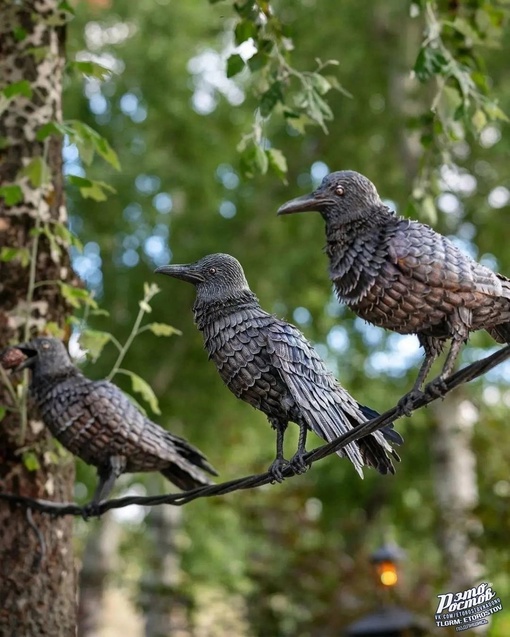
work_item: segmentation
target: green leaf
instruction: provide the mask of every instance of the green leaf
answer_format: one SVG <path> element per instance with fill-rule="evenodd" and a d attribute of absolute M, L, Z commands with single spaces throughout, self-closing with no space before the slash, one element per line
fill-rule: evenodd
<path fill-rule="evenodd" d="M 22 80 L 15 83 L 10 84 L 3 88 L 1 92 L 6 98 L 10 99 L 15 97 L 21 95 L 29 99 L 31 98 L 33 93 L 32 88 L 28 80 Z"/>
<path fill-rule="evenodd" d="M 19 26 L 15 26 L 12 31 L 13 34 L 16 41 L 19 42 L 23 41 L 26 37 L 27 36 L 27 32 L 23 27 Z"/>
<path fill-rule="evenodd" d="M 34 61 L 38 64 L 45 58 L 49 55 L 51 50 L 49 46 L 40 46 L 36 47 L 30 47 L 24 50 L 26 55 L 33 55 Z"/>
<path fill-rule="evenodd" d="M 288 170 L 286 157 L 280 149 L 271 148 L 266 151 L 267 157 L 268 155 L 269 166 L 281 179 L 285 180 L 286 175 Z"/>
<path fill-rule="evenodd" d="M 267 53 L 263 51 L 259 51 L 249 59 L 247 63 L 251 71 L 254 72 L 259 70 L 263 68 L 269 62 L 269 57 Z"/>
<path fill-rule="evenodd" d="M 69 63 L 70 67 L 86 76 L 95 78 L 103 81 L 109 78 L 112 74 L 112 70 L 96 62 L 90 60 L 84 61 L 80 61 L 76 60 Z"/>
<path fill-rule="evenodd" d="M 146 326 L 151 332 L 157 336 L 161 336 L 168 337 L 174 335 L 182 335 L 181 331 L 168 324 L 153 322 Z"/>
<path fill-rule="evenodd" d="M 36 134 L 36 139 L 39 141 L 43 141 L 51 135 L 55 135 L 59 136 L 64 134 L 61 127 L 54 122 L 48 122 L 39 128 Z"/>
<path fill-rule="evenodd" d="M 24 247 L 20 248 L 14 247 L 3 247 L 0 251 L 0 261 L 5 262 L 9 262 L 19 258 L 22 267 L 26 267 L 30 262 L 30 253 L 29 249 Z"/>
<path fill-rule="evenodd" d="M 4 418 L 7 412 L 6 408 L 4 406 L 0 405 L 0 420 L 1 422 Z"/>
<path fill-rule="evenodd" d="M 16 184 L 0 186 L 0 196 L 3 197 L 6 205 L 9 206 L 15 205 L 23 200 L 23 194 L 22 190 L 20 186 Z"/>
<path fill-rule="evenodd" d="M 102 316 L 109 317 L 110 315 L 110 313 L 106 310 L 102 308 L 95 308 L 97 309 L 92 309 L 90 312 L 91 315 L 96 316 Z"/>
<path fill-rule="evenodd" d="M 253 1 L 254 0 L 245 0 L 245 3 L 239 2 L 235 2 L 234 7 L 235 11 L 243 18 L 253 21 L 257 18 L 258 9 Z"/>
<path fill-rule="evenodd" d="M 120 164 L 117 155 L 105 138 L 89 126 L 78 120 L 69 120 L 62 125 L 55 124 L 61 131 L 69 136 L 71 142 L 76 144 L 82 160 L 86 165 L 90 165 L 93 159 L 94 153 L 98 154 L 117 170 L 120 170 Z"/>
<path fill-rule="evenodd" d="M 54 321 L 50 321 L 45 324 L 45 333 L 60 339 L 64 338 L 65 334 L 65 330 L 61 327 Z"/>
<path fill-rule="evenodd" d="M 92 180 L 78 176 L 70 175 L 68 178 L 68 182 L 78 187 L 81 195 L 85 198 L 89 198 L 98 201 L 105 201 L 108 196 L 105 192 L 113 193 L 117 192 L 114 188 L 105 182 Z"/>
<path fill-rule="evenodd" d="M 509 120 L 508 116 L 504 112 L 502 109 L 493 102 L 488 103 L 484 104 L 483 108 L 485 112 L 490 119 L 496 120 L 500 120 L 508 122 Z"/>
<path fill-rule="evenodd" d="M 414 70 L 419 81 L 424 82 L 444 70 L 448 63 L 448 61 L 440 50 L 427 47 L 421 48 L 414 66 Z"/>
<path fill-rule="evenodd" d="M 477 109 L 471 119 L 472 123 L 475 128 L 476 132 L 481 132 L 487 123 L 487 119 L 485 113 L 481 109 Z"/>
<path fill-rule="evenodd" d="M 117 154 L 113 149 L 107 140 L 103 136 L 99 136 L 96 140 L 95 145 L 96 152 L 100 155 L 115 169 L 119 171 L 120 169 L 120 163 Z"/>
<path fill-rule="evenodd" d="M 80 251 L 84 250 L 83 249 L 83 244 L 77 236 L 70 232 L 66 225 L 58 222 L 53 223 L 53 232 L 55 236 L 61 239 L 62 243 L 68 246 L 73 246 Z"/>
<path fill-rule="evenodd" d="M 312 83 L 316 91 L 321 95 L 326 94 L 332 87 L 331 83 L 323 76 L 318 73 L 312 73 L 311 76 Z"/>
<path fill-rule="evenodd" d="M 451 24 L 455 30 L 456 30 L 473 43 L 480 43 L 481 41 L 476 31 L 469 23 L 466 19 L 457 16 Z"/>
<path fill-rule="evenodd" d="M 227 63 L 226 75 L 229 78 L 234 76 L 243 70 L 245 66 L 245 62 L 241 56 L 237 54 L 233 54 L 228 58 Z"/>
<path fill-rule="evenodd" d="M 88 355 L 93 363 L 97 360 L 101 354 L 106 344 L 111 340 L 112 336 L 110 333 L 103 331 L 86 329 L 81 334 L 79 340 L 81 347 L 88 351 Z"/>
<path fill-rule="evenodd" d="M 33 188 L 38 188 L 48 183 L 50 175 L 50 169 L 42 157 L 34 157 L 19 173 L 20 176 L 26 176 L 31 184 Z"/>
<path fill-rule="evenodd" d="M 267 153 L 258 144 L 253 143 L 249 145 L 242 151 L 240 159 L 240 167 L 242 172 L 246 177 L 250 178 L 257 174 L 265 174 L 267 171 L 269 163 Z"/>
<path fill-rule="evenodd" d="M 36 471 L 40 469 L 40 464 L 38 459 L 34 452 L 29 451 L 22 454 L 22 461 L 24 465 L 28 471 Z"/>
<path fill-rule="evenodd" d="M 266 92 L 262 94 L 259 105 L 260 113 L 263 117 L 267 117 L 271 112 L 279 101 L 283 101 L 283 96 L 282 92 L 281 83 L 277 81 L 272 84 Z"/>
<path fill-rule="evenodd" d="M 306 126 L 311 124 L 312 120 L 308 116 L 304 115 L 297 115 L 292 112 L 286 111 L 284 114 L 287 124 L 299 134 L 304 135 Z"/>
<path fill-rule="evenodd" d="M 133 372 L 128 370 L 122 369 L 121 373 L 128 375 L 131 379 L 133 391 L 140 394 L 144 400 L 148 403 L 152 411 L 156 414 L 160 415 L 161 413 L 156 395 L 148 383 L 142 378 Z"/>
<path fill-rule="evenodd" d="M 60 284 L 61 294 L 71 306 L 77 309 L 84 305 L 88 305 L 93 308 L 97 308 L 97 304 L 92 297 L 90 292 L 85 289 L 72 286 L 61 282 Z"/>
<path fill-rule="evenodd" d="M 240 20 L 236 26 L 234 31 L 235 37 L 235 42 L 237 46 L 244 42 L 250 38 L 256 39 L 258 31 L 256 24 L 250 20 Z"/>

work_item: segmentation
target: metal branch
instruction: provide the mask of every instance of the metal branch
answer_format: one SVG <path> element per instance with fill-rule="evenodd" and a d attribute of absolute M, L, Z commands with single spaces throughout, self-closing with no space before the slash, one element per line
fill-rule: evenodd
<path fill-rule="evenodd" d="M 109 510 L 120 508 L 134 504 L 148 506 L 167 504 L 181 506 L 198 498 L 224 495 L 235 491 L 256 488 L 271 483 L 273 477 L 267 472 L 217 484 L 198 488 L 181 493 L 156 496 L 128 496 L 101 502 L 98 507 L 99 516 Z M 396 406 L 377 417 L 355 428 L 331 442 L 308 452 L 305 457 L 305 463 L 311 464 L 335 452 L 349 444 L 389 424 L 401 416 L 399 410 Z M 460 385 L 479 377 L 495 367 L 510 357 L 510 344 L 489 356 L 466 367 L 447 378 L 445 382 L 447 394 Z M 0 493 L 0 499 L 30 509 L 55 516 L 73 515 L 83 516 L 85 508 L 73 503 L 60 503 L 39 499 L 34 499 L 9 493 Z M 433 402 L 438 397 L 424 394 L 413 401 L 411 411 L 415 411 Z M 285 478 L 294 475 L 291 468 L 286 468 L 283 472 Z"/>

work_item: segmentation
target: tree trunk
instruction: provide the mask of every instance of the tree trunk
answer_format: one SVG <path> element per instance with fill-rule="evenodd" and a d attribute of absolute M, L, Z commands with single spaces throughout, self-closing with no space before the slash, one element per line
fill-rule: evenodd
<path fill-rule="evenodd" d="M 449 577 L 447 588 L 443 592 L 454 592 L 466 590 L 480 583 L 484 572 L 481 550 L 477 546 L 474 538 L 480 531 L 480 522 L 473 512 L 479 501 L 476 467 L 476 457 L 471 446 L 474 426 L 478 419 L 478 414 L 474 405 L 458 391 L 447 395 L 443 401 L 436 401 L 432 407 L 437 427 L 434 433 L 432 448 L 433 453 L 432 458 L 436 497 L 440 517 L 439 540 Z M 477 634 L 486 634 L 487 626 L 482 626 L 476 629 Z"/>
<path fill-rule="evenodd" d="M 78 630 L 78 637 L 95 637 L 99 634 L 104 604 L 104 597 L 109 575 L 116 570 L 118 559 L 118 548 L 120 536 L 120 528 L 109 512 L 102 517 L 88 535 L 79 581 Z"/>
<path fill-rule="evenodd" d="M 59 22 L 58 0 L 26 0 L 22 2 L 1 2 L 0 11 L 0 90 L 9 85 L 7 95 L 0 91 L 0 184 L 4 198 L 0 198 L 0 248 L 24 249 L 13 260 L 9 250 L 0 250 L 0 348 L 44 330 L 50 321 L 55 327 L 63 325 L 68 309 L 57 285 L 32 286 L 34 281 L 68 280 L 71 276 L 66 247 L 58 238 L 50 244 L 46 237 L 33 232 L 37 227 L 54 234 L 57 222 L 62 225 L 66 219 L 63 191 L 61 140 L 53 137 L 41 142 L 36 139 L 36 132 L 46 123 L 61 119 L 61 96 L 64 59 L 63 45 L 64 27 Z M 55 518 L 11 507 L 3 501 L 0 505 L 0 635 L 11 637 L 70 636 L 75 634 L 75 572 L 72 544 L 73 518 Z M 0 490 L 32 497 L 69 501 L 73 496 L 74 464 L 70 458 L 54 453 L 53 441 L 29 404 L 26 420 L 18 413 L 8 411 L 0 427 Z M 13 406 L 13 399 L 3 382 L 0 391 L 0 404 Z M 14 188 L 6 198 L 5 186 Z M 29 264 L 21 257 L 34 256 Z"/>
<path fill-rule="evenodd" d="M 179 507 L 165 506 L 159 506 L 152 509 L 146 520 L 147 528 L 151 543 L 149 558 L 149 571 L 141 584 L 141 604 L 144 610 L 146 620 L 145 637 L 190 637 L 192 633 L 189 620 L 189 605 L 186 599 L 179 591 L 181 580 L 180 557 L 176 539 L 182 528 L 182 511 Z"/>

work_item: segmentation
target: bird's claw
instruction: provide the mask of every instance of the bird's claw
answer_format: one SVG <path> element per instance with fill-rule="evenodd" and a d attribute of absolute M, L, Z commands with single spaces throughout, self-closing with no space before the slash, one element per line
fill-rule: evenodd
<path fill-rule="evenodd" d="M 423 395 L 422 391 L 418 389 L 413 389 L 403 396 L 398 402 L 398 409 L 399 415 L 404 415 L 408 417 L 412 414 L 414 402 Z"/>
<path fill-rule="evenodd" d="M 305 451 L 298 451 L 291 459 L 289 463 L 291 467 L 295 474 L 301 474 L 306 472 L 309 468 L 310 464 L 306 462 L 305 457 Z"/>
<path fill-rule="evenodd" d="M 433 398 L 442 398 L 447 392 L 447 387 L 445 382 L 443 378 L 439 377 L 426 385 L 424 392 L 429 396 Z"/>
<path fill-rule="evenodd" d="M 99 517 L 100 515 L 99 502 L 92 501 L 84 506 L 82 508 L 81 514 L 84 521 L 88 521 L 92 517 Z"/>
<path fill-rule="evenodd" d="M 290 466 L 289 462 L 283 458 L 276 458 L 270 466 L 268 471 L 272 476 L 272 482 L 274 483 L 275 481 L 279 483 L 283 482 L 284 478 L 283 472 L 286 468 Z"/>

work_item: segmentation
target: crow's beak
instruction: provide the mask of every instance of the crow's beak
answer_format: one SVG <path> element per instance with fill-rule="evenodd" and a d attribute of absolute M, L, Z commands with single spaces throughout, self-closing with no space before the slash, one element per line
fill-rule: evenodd
<path fill-rule="evenodd" d="M 197 284 L 205 280 L 203 276 L 195 269 L 193 265 L 175 265 L 159 266 L 154 273 L 161 273 L 193 284 Z"/>
<path fill-rule="evenodd" d="M 277 214 L 280 215 L 290 214 L 309 211 L 320 211 L 326 202 L 321 196 L 314 192 L 310 194 L 304 195 L 293 199 L 285 203 L 278 209 Z"/>
<path fill-rule="evenodd" d="M 37 350 L 34 349 L 25 344 L 21 344 L 14 347 L 20 351 L 27 357 L 21 364 L 16 367 L 14 371 L 18 372 L 30 366 L 34 363 L 36 358 L 38 354 Z"/>

